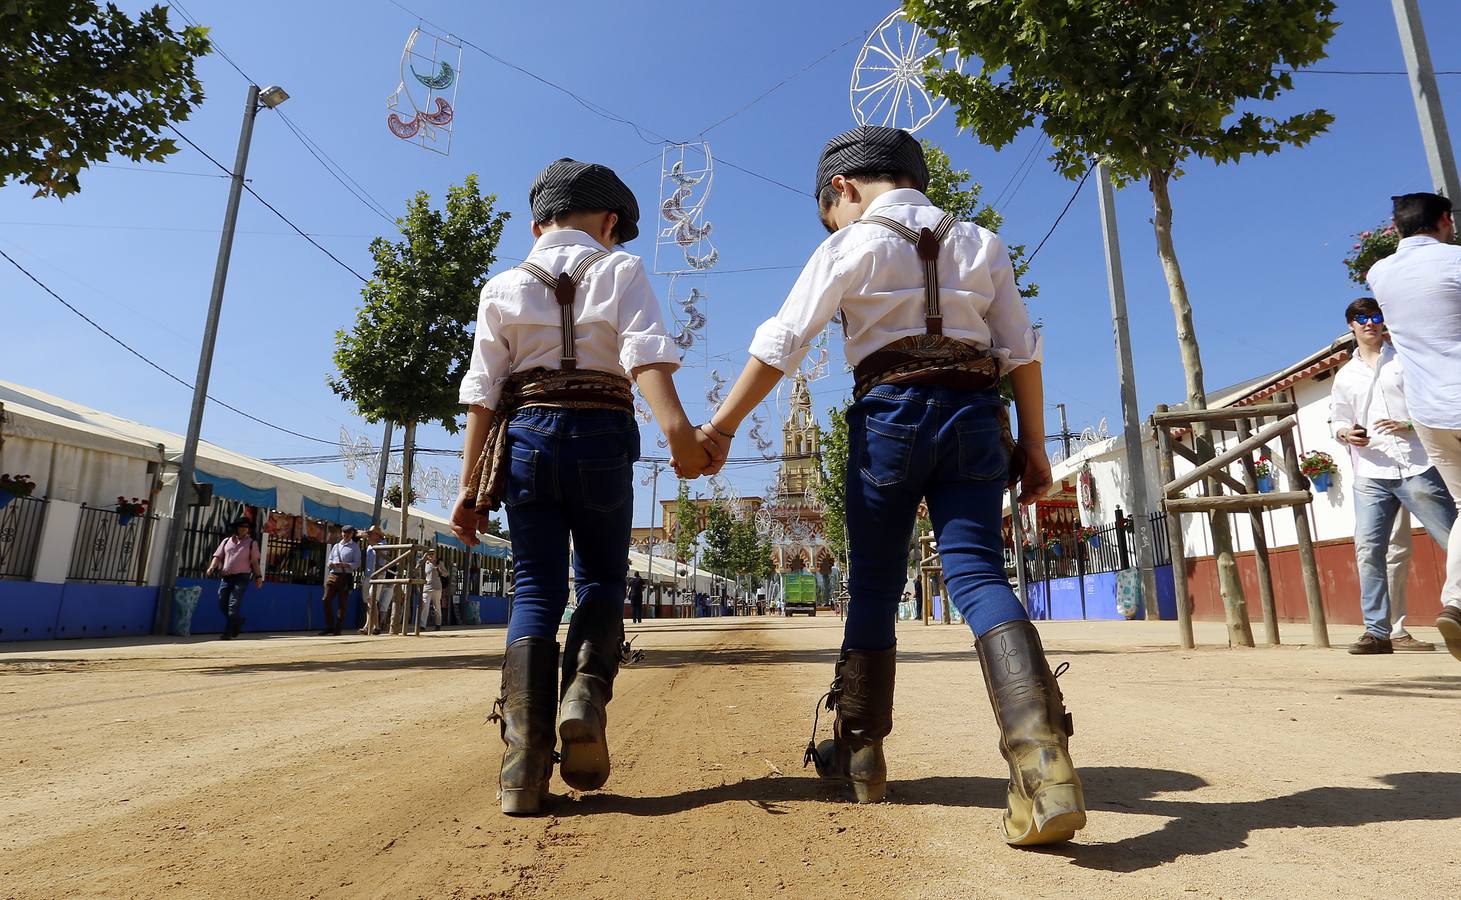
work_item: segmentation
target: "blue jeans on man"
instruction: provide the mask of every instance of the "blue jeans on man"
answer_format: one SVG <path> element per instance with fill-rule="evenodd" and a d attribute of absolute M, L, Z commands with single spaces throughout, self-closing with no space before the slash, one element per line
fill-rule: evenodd
<path fill-rule="evenodd" d="M 1391 606 L 1386 563 L 1394 522 L 1402 506 L 1414 516 L 1438 544 L 1445 548 L 1458 511 L 1436 468 L 1432 467 L 1419 474 L 1407 478 L 1385 479 L 1356 477 L 1354 487 L 1355 509 L 1355 544 L 1360 583 L 1362 613 L 1367 633 L 1384 641 L 1391 638 Z"/>
<path fill-rule="evenodd" d="M 508 645 L 526 636 L 555 640 L 566 606 L 570 534 L 575 588 L 578 606 L 605 603 L 620 609 L 626 588 L 632 512 L 632 464 L 639 459 L 639 431 L 631 414 L 613 410 L 528 407 L 515 413 L 506 431 L 510 462 L 504 501 L 512 545 L 516 579 L 507 640 Z"/>
<path fill-rule="evenodd" d="M 906 583 L 909 546 L 920 500 L 926 498 L 950 596 L 976 637 L 1005 622 L 1029 619 L 1008 583 L 1003 558 L 1002 509 L 1010 463 L 1004 402 L 996 390 L 974 391 L 926 385 L 880 385 L 848 410 L 849 452 L 846 481 L 846 510 L 850 560 L 849 595 L 843 649 L 880 650 L 894 646 L 897 609 Z"/>
<path fill-rule="evenodd" d="M 218 594 L 220 608 L 225 620 L 223 638 L 230 639 L 240 633 L 244 620 L 241 611 L 242 600 L 252 581 L 252 573 L 242 573 L 231 575 L 223 575 Z"/>

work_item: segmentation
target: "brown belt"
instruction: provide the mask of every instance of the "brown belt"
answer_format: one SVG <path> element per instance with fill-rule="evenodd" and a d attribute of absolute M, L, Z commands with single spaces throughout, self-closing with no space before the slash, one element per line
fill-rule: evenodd
<path fill-rule="evenodd" d="M 635 410 L 629 380 L 621 375 L 592 370 L 536 368 L 514 373 L 506 379 L 491 430 L 464 491 L 474 499 L 473 508 L 480 511 L 498 509 L 505 492 L 510 459 L 506 431 L 512 417 L 519 410 L 530 406 L 563 409 L 609 409 L 631 413 Z"/>
<path fill-rule="evenodd" d="M 958 340 L 940 335 L 915 335 L 898 340 L 869 355 L 854 367 L 854 399 L 859 400 L 878 384 L 925 384 L 969 390 L 985 390 L 998 382 L 999 363 L 985 352 Z"/>

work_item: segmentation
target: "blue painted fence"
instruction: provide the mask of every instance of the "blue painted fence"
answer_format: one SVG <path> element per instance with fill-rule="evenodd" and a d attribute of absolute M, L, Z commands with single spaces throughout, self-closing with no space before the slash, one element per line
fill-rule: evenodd
<path fill-rule="evenodd" d="M 64 584 L 0 581 L 0 641 L 48 640 L 67 638 L 90 638 L 150 634 L 158 594 L 156 587 L 69 582 Z"/>
<path fill-rule="evenodd" d="M 1117 573 L 1109 572 L 1078 577 L 1059 578 L 1027 584 L 1027 608 L 1032 618 L 1038 620 L 1122 620 L 1126 618 L 1117 611 L 1116 596 Z M 1171 566 L 1159 566 L 1154 569 L 1157 586 L 1157 603 L 1159 618 L 1163 620 L 1176 620 L 1175 594 Z M 1145 616 L 1145 610 L 1139 605 L 1136 616 L 1139 620 Z"/>

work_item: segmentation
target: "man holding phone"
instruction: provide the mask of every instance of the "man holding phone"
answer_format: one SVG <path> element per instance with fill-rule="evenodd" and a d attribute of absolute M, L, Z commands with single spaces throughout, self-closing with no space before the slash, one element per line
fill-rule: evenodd
<path fill-rule="evenodd" d="M 1404 510 L 1415 516 L 1438 544 L 1445 548 L 1457 514 L 1452 497 L 1416 434 L 1406 405 L 1403 373 L 1394 349 L 1387 344 L 1384 317 L 1376 301 L 1368 297 L 1355 300 L 1346 308 L 1346 320 L 1356 342 L 1355 354 L 1335 376 L 1331 397 L 1335 438 L 1349 447 L 1354 476 L 1355 544 L 1366 633 L 1349 649 L 1352 654 L 1382 654 L 1400 650 L 1435 650 L 1433 645 L 1417 640 L 1404 631 L 1404 585 L 1409 569 L 1409 528 L 1392 537 L 1397 518 Z M 1387 573 L 1386 558 L 1393 541 L 1401 541 L 1400 552 L 1388 554 L 1394 564 Z"/>

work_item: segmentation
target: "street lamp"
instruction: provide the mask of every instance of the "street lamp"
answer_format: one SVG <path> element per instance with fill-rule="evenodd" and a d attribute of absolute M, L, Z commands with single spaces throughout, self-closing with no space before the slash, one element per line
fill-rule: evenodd
<path fill-rule="evenodd" d="M 262 90 L 252 83 L 248 89 L 236 158 L 231 180 L 200 355 L 188 428 L 181 458 L 172 512 L 172 521 L 167 531 L 161 577 L 162 581 L 154 624 L 154 633 L 166 634 L 170 622 L 184 523 L 190 503 L 196 468 L 196 458 L 224 291 L 254 123 L 260 109 L 277 107 L 289 98 L 288 93 L 276 84 Z"/>

